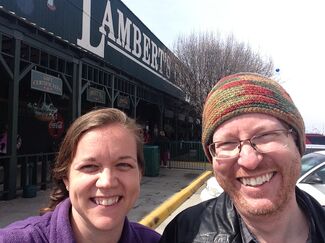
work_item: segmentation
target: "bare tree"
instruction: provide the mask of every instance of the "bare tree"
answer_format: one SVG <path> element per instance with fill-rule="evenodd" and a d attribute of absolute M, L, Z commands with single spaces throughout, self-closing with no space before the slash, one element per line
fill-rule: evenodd
<path fill-rule="evenodd" d="M 223 77 L 227 75 L 239 72 L 256 72 L 270 77 L 273 73 L 273 62 L 271 58 L 263 58 L 257 53 L 253 51 L 249 45 L 238 41 L 231 35 L 224 39 L 219 36 L 212 33 L 193 33 L 188 36 L 179 36 L 174 45 L 173 51 L 174 57 L 172 63 L 177 63 L 175 69 L 175 81 L 184 91 L 191 105 L 194 109 L 196 114 L 201 114 L 204 101 L 208 93 L 214 84 Z"/>

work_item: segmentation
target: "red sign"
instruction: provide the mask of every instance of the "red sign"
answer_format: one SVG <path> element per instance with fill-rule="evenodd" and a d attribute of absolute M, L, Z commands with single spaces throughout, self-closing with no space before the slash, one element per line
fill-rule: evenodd
<path fill-rule="evenodd" d="M 56 139 L 62 136 L 62 135 L 64 131 L 64 121 L 61 115 L 59 114 L 57 114 L 54 119 L 51 120 L 48 125 L 48 131 L 51 137 L 52 137 Z"/>

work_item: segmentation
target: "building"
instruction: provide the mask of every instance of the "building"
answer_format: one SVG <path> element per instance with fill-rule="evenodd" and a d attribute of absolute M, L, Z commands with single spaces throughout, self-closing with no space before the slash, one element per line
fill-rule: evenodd
<path fill-rule="evenodd" d="M 311 133 L 306 133 L 306 144 L 312 144 L 325 145 L 325 136 L 321 134 Z"/>
<path fill-rule="evenodd" d="M 38 1 L 0 0 L 0 130 L 6 139 L 0 157 L 0 197 L 13 198 L 17 189 L 21 189 L 31 181 L 36 181 L 38 176 L 36 165 L 31 170 L 35 172 L 25 176 L 24 171 L 29 170 L 30 161 L 48 160 L 57 150 L 59 144 L 67 128 L 75 118 L 97 107 L 115 107 L 124 111 L 148 129 L 152 137 L 162 128 L 171 139 L 191 139 L 198 138 L 200 124 L 185 100 L 183 91 L 174 83 L 176 74 L 173 68 L 176 64 L 172 62 L 171 53 L 153 33 L 119 0 L 50 0 Z M 47 169 L 48 165 L 42 165 L 42 171 Z"/>

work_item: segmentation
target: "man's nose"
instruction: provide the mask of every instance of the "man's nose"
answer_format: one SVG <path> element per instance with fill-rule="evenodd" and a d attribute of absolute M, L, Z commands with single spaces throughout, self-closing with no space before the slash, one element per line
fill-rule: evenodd
<path fill-rule="evenodd" d="M 263 157 L 263 155 L 261 154 L 252 147 L 251 143 L 247 142 L 241 145 L 241 149 L 239 154 L 238 161 L 237 163 L 241 166 L 251 170 L 253 170 L 257 168 Z"/>
<path fill-rule="evenodd" d="M 113 187 L 117 185 L 118 183 L 118 178 L 117 178 L 115 173 L 110 169 L 105 169 L 107 168 L 103 169 L 99 175 L 99 176 L 97 180 L 96 185 L 98 188 L 104 188 Z"/>

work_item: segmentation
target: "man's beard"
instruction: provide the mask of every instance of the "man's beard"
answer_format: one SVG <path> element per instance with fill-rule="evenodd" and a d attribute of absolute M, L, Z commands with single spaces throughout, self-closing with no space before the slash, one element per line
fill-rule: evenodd
<path fill-rule="evenodd" d="M 257 207 L 250 204 L 249 200 L 242 196 L 238 190 L 231 184 L 223 180 L 218 180 L 220 185 L 224 190 L 231 198 L 235 206 L 239 213 L 243 213 L 248 216 L 270 216 L 282 212 L 294 194 L 295 186 L 297 180 L 300 174 L 300 159 L 295 157 L 291 162 L 289 167 L 282 167 L 277 170 L 277 173 L 281 173 L 283 182 L 281 188 L 274 190 L 278 190 L 276 196 L 273 200 L 263 204 L 263 206 Z"/>

